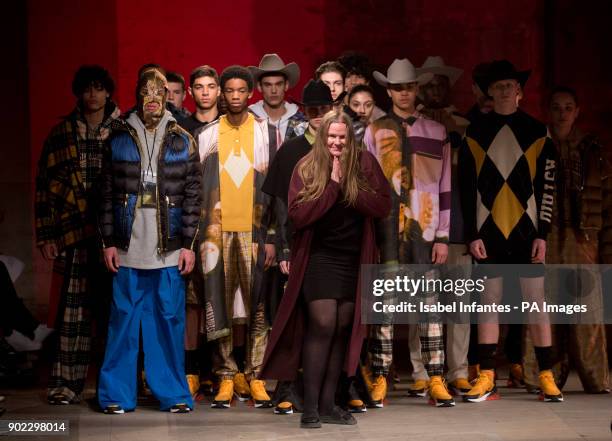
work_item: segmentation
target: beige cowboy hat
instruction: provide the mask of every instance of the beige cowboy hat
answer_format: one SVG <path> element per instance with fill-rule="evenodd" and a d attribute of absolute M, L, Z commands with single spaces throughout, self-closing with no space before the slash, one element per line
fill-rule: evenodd
<path fill-rule="evenodd" d="M 418 75 L 419 74 L 430 73 L 436 75 L 440 75 L 445 76 L 449 78 L 450 85 L 453 86 L 456 81 L 462 74 L 464 70 L 446 65 L 442 57 L 438 56 L 429 56 L 425 61 L 421 67 L 416 69 Z"/>
<path fill-rule="evenodd" d="M 289 87 L 295 86 L 299 80 L 300 76 L 300 67 L 294 62 L 285 65 L 282 59 L 276 54 L 265 54 L 261 60 L 258 67 L 254 66 L 249 66 L 248 69 L 250 70 L 256 81 L 258 81 L 261 76 L 266 73 L 280 73 L 287 77 L 289 83 Z"/>
<path fill-rule="evenodd" d="M 377 71 L 373 71 L 373 77 L 381 86 L 386 87 L 391 84 L 399 84 L 412 83 L 416 82 L 420 84 L 424 84 L 428 82 L 433 78 L 433 74 L 428 73 L 417 75 L 416 69 L 408 59 L 404 58 L 405 59 L 395 59 L 389 67 L 387 71 L 387 76 Z"/>

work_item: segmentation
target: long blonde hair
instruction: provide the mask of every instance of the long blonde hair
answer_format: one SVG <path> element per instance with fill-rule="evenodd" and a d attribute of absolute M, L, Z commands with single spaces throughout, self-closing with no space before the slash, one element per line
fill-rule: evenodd
<path fill-rule="evenodd" d="M 347 128 L 347 135 L 342 153 L 340 157 L 342 176 L 340 183 L 344 196 L 344 201 L 349 205 L 354 205 L 359 190 L 372 191 L 360 170 L 359 149 L 355 139 L 352 123 L 348 115 L 341 111 L 335 110 L 327 113 L 323 118 L 320 126 L 316 133 L 315 141 L 312 148 L 299 165 L 298 172 L 304 184 L 303 188 L 298 195 L 297 202 L 304 202 L 317 199 L 322 195 L 331 175 L 332 165 L 332 157 L 327 146 L 329 127 L 334 123 L 344 124 Z"/>

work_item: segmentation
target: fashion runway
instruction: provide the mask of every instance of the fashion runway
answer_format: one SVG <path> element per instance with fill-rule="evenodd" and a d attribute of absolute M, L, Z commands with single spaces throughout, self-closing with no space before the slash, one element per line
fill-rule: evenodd
<path fill-rule="evenodd" d="M 7 390 L 5 405 L 8 411 L 1 419 L 18 419 L 70 420 L 70 435 L 54 438 L 65 440 L 96 441 L 144 441 L 269 440 L 378 440 L 418 440 L 429 441 L 450 439 L 457 441 L 553 440 L 558 441 L 581 440 L 596 441 L 611 440 L 610 423 L 612 415 L 612 395 L 587 395 L 582 392 L 576 375 L 572 373 L 564 390 L 565 402 L 556 404 L 544 404 L 521 389 L 500 388 L 502 400 L 476 404 L 458 402 L 454 408 L 437 408 L 427 405 L 423 398 L 410 398 L 406 396 L 407 380 L 403 380 L 388 396 L 388 403 L 384 409 L 369 409 L 367 413 L 356 415 L 358 426 L 325 425 L 320 429 L 299 429 L 299 414 L 279 416 L 273 414 L 271 409 L 255 409 L 245 403 L 234 401 L 232 408 L 225 410 L 210 409 L 208 401 L 201 401 L 190 414 L 174 414 L 158 411 L 156 403 L 140 402 L 136 412 L 120 415 L 105 415 L 91 409 L 87 403 L 68 406 L 50 406 L 46 404 L 44 393 L 37 389 Z M 48 438 L 19 436 L 21 440 Z"/>

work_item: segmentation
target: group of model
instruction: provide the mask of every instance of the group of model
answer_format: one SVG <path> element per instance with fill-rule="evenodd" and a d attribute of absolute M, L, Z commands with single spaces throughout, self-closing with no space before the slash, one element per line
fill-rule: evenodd
<path fill-rule="evenodd" d="M 163 410 L 184 413 L 193 409 L 194 398 L 211 379 L 218 385 L 211 407 L 229 408 L 234 396 L 283 415 L 302 410 L 301 427 L 321 427 L 321 423 L 356 424 L 352 413 L 384 405 L 393 353 L 393 323 L 366 326 L 361 323 L 359 284 L 361 264 L 498 263 L 609 263 L 612 259 L 612 170 L 597 139 L 575 128 L 579 101 L 573 89 L 557 86 L 548 99 L 551 121 L 548 128 L 518 107 L 529 75 L 506 60 L 480 64 L 473 70 L 474 107 L 463 117 L 450 102 L 450 91 L 463 70 L 446 65 L 441 57 L 429 57 L 419 69 L 406 59 L 396 59 L 385 72 L 371 72 L 366 58 L 352 53 L 321 65 L 304 88 L 299 104 L 286 101 L 286 92 L 298 83 L 301 71 L 295 63 L 286 64 L 275 54 L 266 54 L 257 67 L 229 66 L 220 75 L 208 65 L 192 70 L 187 88 L 183 77 L 150 63 L 138 71 L 134 107 L 121 115 L 112 99 L 114 84 L 107 71 L 98 66 L 82 66 L 71 84 L 77 107 L 50 132 L 41 155 L 36 184 L 36 241 L 46 259 L 54 261 L 58 341 L 47 395 L 51 404 L 79 403 L 90 363 L 93 323 L 107 342 L 96 393 L 103 412 L 114 414 L 135 410 L 140 372 Z M 496 399 L 495 367 L 500 325 L 491 323 L 447 325 L 430 320 L 410 327 L 409 346 L 413 372 L 412 396 L 428 396 L 430 404 L 454 407 L 457 393 L 468 403 Z M 529 342 L 521 350 L 521 329 L 508 338 L 520 349 L 511 359 L 511 380 L 538 388 L 542 401 L 560 402 L 570 355 L 587 392 L 609 391 L 604 325 L 551 325 L 545 313 L 525 327 Z M 519 276 L 522 297 L 537 302 L 544 301 L 543 265 Z M 500 303 L 504 280 L 492 274 L 486 282 L 485 301 Z M 375 92 L 369 85 L 372 75 L 393 103 L 387 114 L 375 105 Z M 264 379 L 279 380 L 273 400 L 266 391 Z M 197 109 L 192 115 L 182 105 L 188 91 Z M 248 106 L 256 87 L 264 99 Z"/>

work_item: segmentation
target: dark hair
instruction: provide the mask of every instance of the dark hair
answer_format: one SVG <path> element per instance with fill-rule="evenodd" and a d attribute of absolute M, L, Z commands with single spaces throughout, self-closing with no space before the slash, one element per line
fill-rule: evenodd
<path fill-rule="evenodd" d="M 276 76 L 282 76 L 286 82 L 288 79 L 287 75 L 283 72 L 277 71 L 266 71 L 259 75 L 257 81 L 259 84 L 265 77 Z"/>
<path fill-rule="evenodd" d="M 572 88 L 567 86 L 559 85 L 553 88 L 549 95 L 548 100 L 548 105 L 550 105 L 555 94 L 560 93 L 565 93 L 570 95 L 573 99 L 577 107 L 578 107 L 579 103 L 578 98 L 576 91 Z"/>
<path fill-rule="evenodd" d="M 218 74 L 216 70 L 210 66 L 206 65 L 202 65 L 194 69 L 191 73 L 189 79 L 190 83 L 190 87 L 193 87 L 194 82 L 199 78 L 207 76 L 213 78 L 219 86 L 219 78 Z"/>
<path fill-rule="evenodd" d="M 114 90 L 114 82 L 107 70 L 98 65 L 82 65 L 76 72 L 72 84 L 72 91 L 76 98 L 80 98 L 87 88 L 92 85 L 103 88 L 112 97 Z"/>
<path fill-rule="evenodd" d="M 329 61 L 322 64 L 316 69 L 315 74 L 315 79 L 320 79 L 322 74 L 330 72 L 336 72 L 340 74 L 343 80 L 345 79 L 347 74 L 345 69 L 339 62 L 335 61 Z"/>
<path fill-rule="evenodd" d="M 254 80 L 252 75 L 250 71 L 246 68 L 242 66 L 238 65 L 233 65 L 224 69 L 220 77 L 220 85 L 221 89 L 225 89 L 225 84 L 228 80 L 233 79 L 240 79 L 244 80 L 247 84 L 249 92 L 253 91 L 254 85 Z"/>
<path fill-rule="evenodd" d="M 365 93 L 369 93 L 374 100 L 375 97 L 374 92 L 372 88 L 368 85 L 362 84 L 358 85 L 357 85 L 352 88 L 348 95 L 348 99 L 349 103 L 350 101 L 355 94 L 365 92 Z"/>
<path fill-rule="evenodd" d="M 181 74 L 176 72 L 168 71 L 166 75 L 165 74 L 167 82 L 171 82 L 180 83 L 182 86 L 183 90 L 185 90 L 185 82 L 184 78 Z"/>
<path fill-rule="evenodd" d="M 140 77 L 144 71 L 151 69 L 155 69 L 159 71 L 163 76 L 166 76 L 166 72 L 164 68 L 160 65 L 155 63 L 149 63 L 142 65 L 139 69 L 138 74 L 138 78 L 141 78 Z"/>
<path fill-rule="evenodd" d="M 345 68 L 347 76 L 354 75 L 360 76 L 366 78 L 369 82 L 372 70 L 368 57 L 362 53 L 354 51 L 349 51 L 342 54 L 337 61 Z"/>

